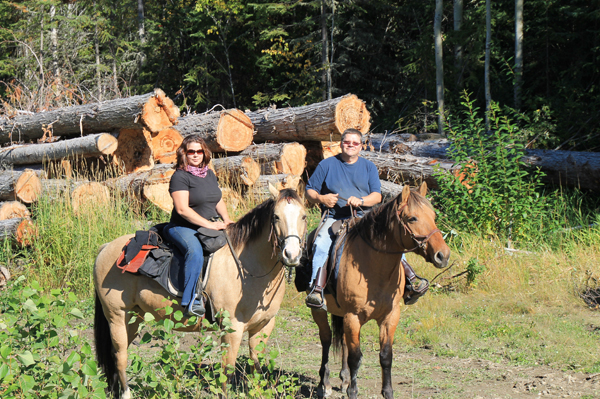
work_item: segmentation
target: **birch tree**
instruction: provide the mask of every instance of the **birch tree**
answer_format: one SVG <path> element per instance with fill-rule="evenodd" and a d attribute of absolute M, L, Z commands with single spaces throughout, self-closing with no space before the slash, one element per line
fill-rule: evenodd
<path fill-rule="evenodd" d="M 434 21 L 434 37 L 435 49 L 436 71 L 436 89 L 438 108 L 438 130 L 439 134 L 443 134 L 445 121 L 444 114 L 444 92 L 443 69 L 443 59 L 442 38 L 441 25 L 443 13 L 443 0 L 436 0 L 435 16 Z"/>
<path fill-rule="evenodd" d="M 523 6 L 524 0 L 515 0 L 515 72 L 514 95 L 514 103 L 517 110 L 521 109 L 521 93 L 522 89 L 523 67 Z"/>

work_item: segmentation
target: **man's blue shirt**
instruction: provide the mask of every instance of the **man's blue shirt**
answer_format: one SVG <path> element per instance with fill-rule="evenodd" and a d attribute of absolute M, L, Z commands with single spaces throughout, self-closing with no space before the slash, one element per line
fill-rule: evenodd
<path fill-rule="evenodd" d="M 333 193 L 339 195 L 338 201 L 334 207 L 330 209 L 330 217 L 341 218 L 350 216 L 350 208 L 347 204 L 347 199 L 352 196 L 360 198 L 375 192 L 381 193 L 381 184 L 376 166 L 372 162 L 360 157 L 355 163 L 349 164 L 344 162 L 340 154 L 336 156 L 328 158 L 320 162 L 313 174 L 308 181 L 307 189 L 312 189 L 322 195 Z M 322 210 L 328 209 L 321 205 Z"/>

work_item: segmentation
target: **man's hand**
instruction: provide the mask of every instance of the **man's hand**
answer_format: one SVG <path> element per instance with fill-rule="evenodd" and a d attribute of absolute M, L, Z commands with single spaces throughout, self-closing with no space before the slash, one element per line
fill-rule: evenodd
<path fill-rule="evenodd" d="M 324 195 L 319 195 L 319 200 L 325 207 L 329 208 L 333 208 L 337 202 L 338 200 L 339 194 L 328 194 Z"/>
<path fill-rule="evenodd" d="M 347 200 L 347 204 L 352 206 L 353 207 L 359 207 L 363 205 L 363 201 L 361 199 L 354 196 L 352 196 Z"/>

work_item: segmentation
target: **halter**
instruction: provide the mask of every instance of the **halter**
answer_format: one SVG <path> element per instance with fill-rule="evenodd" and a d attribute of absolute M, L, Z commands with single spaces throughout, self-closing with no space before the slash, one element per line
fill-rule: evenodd
<path fill-rule="evenodd" d="M 388 251 L 379 249 L 374 247 L 372 243 L 364 237 L 359 228 L 358 232 L 360 237 L 373 249 L 378 252 L 388 254 L 402 254 L 416 251 L 424 248 L 431 237 L 436 233 L 441 233 L 440 229 L 434 228 L 429 234 L 425 235 L 419 235 L 415 234 L 410 227 L 404 221 L 401 217 L 401 213 L 407 205 L 407 202 L 398 209 L 396 213 L 397 219 L 400 224 L 404 229 L 404 230 L 417 245 L 411 249 L 406 249 L 402 251 Z"/>

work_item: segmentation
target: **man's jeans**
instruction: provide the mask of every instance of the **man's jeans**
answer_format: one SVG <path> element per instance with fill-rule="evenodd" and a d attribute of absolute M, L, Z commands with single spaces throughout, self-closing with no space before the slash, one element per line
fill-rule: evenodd
<path fill-rule="evenodd" d="M 182 307 L 187 307 L 195 296 L 198 279 L 201 275 L 204 258 L 203 253 L 203 249 L 199 240 L 196 235 L 197 231 L 187 227 L 177 226 L 169 223 L 163 230 L 163 234 L 167 240 L 175 244 L 184 256 L 184 290 L 181 303 Z"/>
<path fill-rule="evenodd" d="M 314 283 L 319 269 L 323 267 L 329 256 L 330 251 L 335 235 L 331 228 L 332 224 L 337 220 L 332 218 L 327 218 L 323 221 L 323 225 L 321 228 L 314 241 L 312 251 L 313 255 L 312 262 L 311 286 Z M 405 254 L 402 254 L 402 259 L 405 259 Z M 341 220 L 348 219 L 345 218 Z"/>

